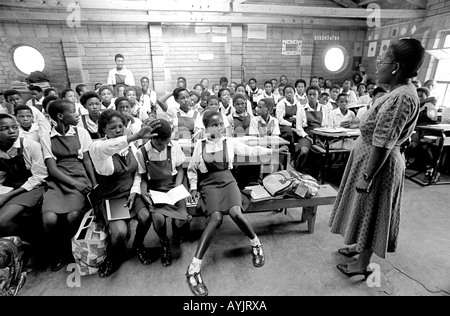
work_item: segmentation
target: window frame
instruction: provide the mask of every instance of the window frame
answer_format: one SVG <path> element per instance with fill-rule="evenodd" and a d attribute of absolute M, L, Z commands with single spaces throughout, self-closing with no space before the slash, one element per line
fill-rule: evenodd
<path fill-rule="evenodd" d="M 15 56 L 16 51 L 21 47 L 28 47 L 32 48 L 37 51 L 40 55 L 44 63 L 43 68 L 41 69 L 36 69 L 31 71 L 30 73 L 34 71 L 43 71 L 46 69 L 47 65 L 44 54 L 42 53 L 40 49 L 35 46 L 31 44 L 25 43 L 21 43 L 21 44 L 14 46 L 11 52 L 11 56 L 12 64 L 15 70 L 23 76 L 27 76 L 31 75 L 24 72 L 24 71 L 20 69 L 16 63 Z"/>
<path fill-rule="evenodd" d="M 348 67 L 350 59 L 349 55 L 346 48 L 340 45 L 334 44 L 333 45 L 329 45 L 324 51 L 322 60 L 324 67 L 329 73 L 334 74 L 339 74 L 343 72 Z M 325 60 L 329 51 L 335 48 L 340 49 L 342 52 L 344 56 L 344 60 L 342 65 L 338 70 L 334 71 L 328 69 L 326 65 Z"/>

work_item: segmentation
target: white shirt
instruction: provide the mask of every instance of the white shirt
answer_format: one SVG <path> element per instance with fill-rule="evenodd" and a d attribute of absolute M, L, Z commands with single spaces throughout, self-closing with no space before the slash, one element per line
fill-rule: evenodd
<path fill-rule="evenodd" d="M 340 108 L 337 108 L 330 112 L 328 118 L 328 127 L 333 128 L 341 128 L 340 124 L 345 121 L 347 121 L 352 122 L 355 118 L 356 116 L 352 110 L 347 109 L 347 114 L 343 115 Z"/>
<path fill-rule="evenodd" d="M 109 72 L 107 82 L 108 85 L 116 85 L 116 79 L 115 75 L 117 74 L 126 76 L 125 79 L 125 85 L 130 86 L 135 86 L 135 82 L 134 77 L 131 71 L 129 70 L 124 66 L 123 67 L 119 72 L 116 68 L 111 69 Z"/>
<path fill-rule="evenodd" d="M 223 114 L 227 117 L 232 114 L 233 114 L 235 110 L 233 106 L 233 102 L 231 99 L 228 106 L 226 109 L 222 102 L 220 102 L 219 111 L 219 112 Z"/>
<path fill-rule="evenodd" d="M 247 85 L 246 90 L 248 94 L 252 100 L 250 100 L 254 102 L 258 102 L 258 100 L 259 96 L 263 94 L 263 90 L 259 88 L 256 89 L 256 91 L 252 91 L 252 90 L 249 85 L 248 87 Z"/>
<path fill-rule="evenodd" d="M 262 94 L 257 97 L 257 102 L 258 102 L 263 99 L 273 99 L 275 105 L 276 104 L 277 104 L 279 99 L 278 95 L 277 97 L 273 92 L 270 96 L 266 94 L 265 90 Z"/>
<path fill-rule="evenodd" d="M 137 161 L 137 148 L 132 144 L 128 144 L 126 135 L 112 139 L 103 138 L 100 141 L 92 142 L 89 148 L 89 153 L 95 169 L 98 174 L 104 176 L 111 176 L 114 172 L 114 167 L 113 156 L 116 154 L 123 156 L 130 154 L 130 147 L 131 149 L 131 154 L 134 155 Z M 133 185 L 131 189 L 130 194 L 134 193 L 139 194 L 141 193 L 140 187 L 141 181 L 141 177 L 137 171 L 135 174 Z"/>
<path fill-rule="evenodd" d="M 299 101 L 294 98 L 294 104 L 292 104 L 285 98 L 277 103 L 276 108 L 276 116 L 280 125 L 287 126 L 292 126 L 292 123 L 284 119 L 284 117 L 286 113 L 286 106 L 297 106 L 297 111 L 295 116 L 293 117 L 295 118 L 300 115 L 301 115 L 301 112 L 304 112 L 303 106 L 299 103 Z M 306 116 L 304 114 L 303 116 L 305 120 L 306 120 Z"/>
<path fill-rule="evenodd" d="M 23 156 L 26 168 L 31 171 L 32 175 L 21 187 L 27 191 L 31 191 L 32 190 L 44 182 L 48 175 L 48 171 L 44 162 L 40 143 L 35 142 L 28 139 L 23 139 Z M 6 152 L 0 151 L 0 158 L 6 159 L 10 159 L 16 157 L 18 153 L 18 149 L 21 147 L 20 142 L 20 138 L 18 138 L 11 148 Z M 3 184 L 6 179 L 6 173 L 0 170 L 0 185 Z"/>
<path fill-rule="evenodd" d="M 308 99 L 306 93 L 302 94 L 304 95 L 299 95 L 297 91 L 296 91 L 294 95 L 295 99 L 301 104 L 303 105 L 307 103 L 308 101 Z"/>
<path fill-rule="evenodd" d="M 152 146 L 151 141 L 148 141 L 144 146 L 150 161 L 166 161 L 168 157 L 168 150 L 171 150 L 172 176 L 178 175 L 177 167 L 181 166 L 185 161 L 186 157 L 177 142 L 172 140 L 170 144 L 164 150 L 160 152 Z M 147 172 L 145 163 L 143 155 L 140 148 L 137 152 L 137 157 L 139 168 L 139 174 L 143 174 L 147 173 L 147 178 L 151 180 L 151 176 Z"/>
<path fill-rule="evenodd" d="M 142 105 L 143 111 L 147 112 L 151 112 L 152 106 L 153 104 L 153 106 L 157 105 L 157 96 L 156 92 L 150 89 L 148 89 L 147 94 L 142 94 L 139 100 Z"/>
<path fill-rule="evenodd" d="M 346 93 L 349 97 L 349 103 L 348 101 L 349 106 L 355 104 L 359 103 L 358 102 L 358 99 L 355 92 L 351 89 Z M 345 93 L 342 90 L 340 91 L 343 93 Z"/>
<path fill-rule="evenodd" d="M 80 148 L 78 151 L 78 157 L 79 159 L 83 159 L 83 154 L 89 150 L 90 145 L 92 144 L 92 140 L 89 134 L 85 129 L 81 127 L 77 127 L 79 142 L 80 140 Z M 50 151 L 46 148 L 43 148 L 44 160 L 47 159 L 51 158 L 56 160 L 56 158 L 51 150 Z M 76 137 L 76 133 L 74 127 L 70 126 L 68 131 L 65 136 L 71 136 Z M 53 127 L 50 134 L 50 138 L 57 136 L 63 136 Z"/>
<path fill-rule="evenodd" d="M 29 131 L 24 130 L 20 125 L 19 128 L 19 137 L 35 141 L 36 142 L 40 143 L 40 141 L 39 126 L 35 123 L 34 122 L 29 130 Z"/>
<path fill-rule="evenodd" d="M 258 123 L 260 122 L 264 125 L 268 126 L 272 125 L 274 127 L 273 128 L 270 134 L 273 136 L 279 136 L 280 134 L 279 124 L 277 119 L 269 115 L 269 121 L 266 123 L 264 119 L 260 116 L 253 117 L 251 120 L 249 130 L 249 135 L 256 136 L 260 136 L 259 125 Z M 268 134 L 270 133 L 265 133 Z"/>
<path fill-rule="evenodd" d="M 210 153 L 215 153 L 223 150 L 223 143 L 226 138 L 227 145 L 227 155 L 228 169 L 233 169 L 234 155 L 243 156 L 247 156 L 268 155 L 272 154 L 272 149 L 270 149 L 258 146 L 249 146 L 234 138 L 222 137 L 218 141 L 206 140 L 205 152 Z M 202 155 L 202 140 L 198 140 L 195 146 L 191 161 L 187 172 L 191 190 L 197 190 L 198 170 L 202 173 L 207 173 L 208 171 Z"/>
<path fill-rule="evenodd" d="M 202 114 L 197 116 L 197 118 L 195 121 L 195 125 L 194 130 L 201 129 L 205 129 L 205 127 L 203 123 L 203 119 L 204 113 L 208 112 L 206 111 Z M 221 113 L 224 124 L 224 128 L 226 128 L 230 127 L 230 124 L 228 119 L 223 113 L 222 115 Z"/>
<path fill-rule="evenodd" d="M 27 106 L 31 107 L 35 106 L 33 104 L 33 99 L 31 99 L 27 101 L 26 104 Z M 44 99 L 44 97 L 43 97 L 40 99 L 35 101 L 35 105 L 36 104 L 42 105 L 42 103 Z"/>
<path fill-rule="evenodd" d="M 180 109 L 176 110 L 176 111 L 173 118 L 173 122 L 174 130 L 177 131 L 178 131 L 178 122 L 179 120 L 178 115 L 180 115 L 180 117 L 184 117 L 193 118 L 195 117 L 194 124 L 195 126 L 195 122 L 200 115 L 197 110 L 195 110 L 191 108 L 192 109 L 189 109 L 187 113 Z"/>
<path fill-rule="evenodd" d="M 356 116 L 359 120 L 360 121 L 367 112 L 369 109 L 368 110 L 368 106 L 371 106 L 371 104 L 370 104 L 367 106 L 365 106 L 359 109 Z"/>
<path fill-rule="evenodd" d="M 372 98 L 367 94 L 362 96 L 359 99 L 360 103 L 364 105 L 365 105 L 369 104 L 372 100 Z"/>
<path fill-rule="evenodd" d="M 87 128 L 87 130 L 91 133 L 98 133 L 98 123 L 93 121 L 92 120 L 89 115 L 90 114 L 87 114 L 80 116 L 79 121 L 77 126 L 82 128 Z M 86 127 L 84 125 L 84 119 L 86 122 Z"/>
<path fill-rule="evenodd" d="M 303 111 L 299 111 L 298 113 L 299 113 L 296 118 L 296 128 L 300 131 L 301 137 L 306 137 L 307 133 L 304 131 L 304 127 L 308 126 L 306 114 L 307 111 L 322 111 L 323 115 L 322 119 L 321 126 L 326 127 L 328 123 L 328 117 L 330 110 L 331 112 L 332 106 L 330 109 L 329 105 L 323 105 L 317 102 L 317 106 L 316 110 L 312 109 L 309 104 L 308 102 L 304 107 Z"/>

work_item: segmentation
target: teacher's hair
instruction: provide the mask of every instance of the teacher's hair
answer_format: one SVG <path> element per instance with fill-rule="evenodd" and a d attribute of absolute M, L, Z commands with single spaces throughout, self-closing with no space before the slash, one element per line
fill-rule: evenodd
<path fill-rule="evenodd" d="M 422 65 L 424 61 L 425 55 L 425 50 L 420 41 L 416 39 L 410 38 L 402 39 L 398 41 L 391 44 L 389 51 L 394 61 L 395 61 L 405 66 L 404 75 L 408 78 L 412 78 L 418 76 L 418 72 Z"/>

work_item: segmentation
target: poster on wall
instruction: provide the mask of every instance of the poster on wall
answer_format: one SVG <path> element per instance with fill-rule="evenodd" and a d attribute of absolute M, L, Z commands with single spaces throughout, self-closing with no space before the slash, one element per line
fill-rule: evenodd
<path fill-rule="evenodd" d="M 391 29 L 391 38 L 397 38 L 399 35 L 399 26 L 393 26 Z"/>
<path fill-rule="evenodd" d="M 406 36 L 408 33 L 408 25 L 405 25 L 400 27 L 399 35 L 402 37 Z"/>
<path fill-rule="evenodd" d="M 263 39 L 263 40 L 267 39 L 267 25 L 265 24 L 249 24 L 248 26 L 247 39 Z"/>
<path fill-rule="evenodd" d="M 376 56 L 377 42 L 371 42 L 369 45 L 368 53 L 367 57 L 374 57 Z"/>
<path fill-rule="evenodd" d="M 301 53 L 301 49 L 302 41 L 300 40 L 283 40 L 282 45 L 282 55 L 290 55 L 288 56 L 296 55 L 300 55 Z"/>
<path fill-rule="evenodd" d="M 355 42 L 354 45 L 354 51 L 353 56 L 356 57 L 362 57 L 363 55 L 363 42 Z"/>
<path fill-rule="evenodd" d="M 383 40 L 381 44 L 380 53 L 379 51 L 379 56 L 383 56 L 387 51 L 389 47 L 390 43 L 390 40 Z"/>

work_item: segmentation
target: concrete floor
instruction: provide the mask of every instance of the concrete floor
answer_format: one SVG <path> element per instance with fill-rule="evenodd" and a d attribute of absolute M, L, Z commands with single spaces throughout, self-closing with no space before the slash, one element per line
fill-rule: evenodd
<path fill-rule="evenodd" d="M 306 234 L 306 224 L 299 224 L 301 209 L 288 210 L 288 215 L 276 212 L 247 215 L 265 247 L 266 263 L 262 268 L 253 268 L 251 261 L 251 251 L 248 240 L 227 216 L 203 262 L 202 274 L 211 296 L 333 296 L 337 295 L 356 296 L 450 296 L 450 207 L 449 185 L 422 187 L 406 180 L 398 252 L 388 255 L 385 260 L 373 256 L 373 262 L 381 265 L 381 287 L 369 287 L 362 277 L 347 278 L 335 268 L 336 264 L 351 261 L 335 252 L 343 245 L 341 236 L 331 234 L 327 225 L 332 206 L 319 207 L 315 234 Z M 80 277 L 80 288 L 68 286 L 67 280 L 73 280 L 65 268 L 55 273 L 48 270 L 31 273 L 20 295 L 24 296 L 57 295 L 69 296 L 92 295 L 191 296 L 184 274 L 195 252 L 197 242 L 206 222 L 204 218 L 194 218 L 191 229 L 191 240 L 172 250 L 174 258 L 172 267 L 165 268 L 157 261 L 148 266 L 142 266 L 136 257 L 124 262 L 118 272 L 106 279 L 101 279 L 96 275 Z M 159 243 L 152 228 L 146 239 L 146 245 L 158 252 Z"/>

